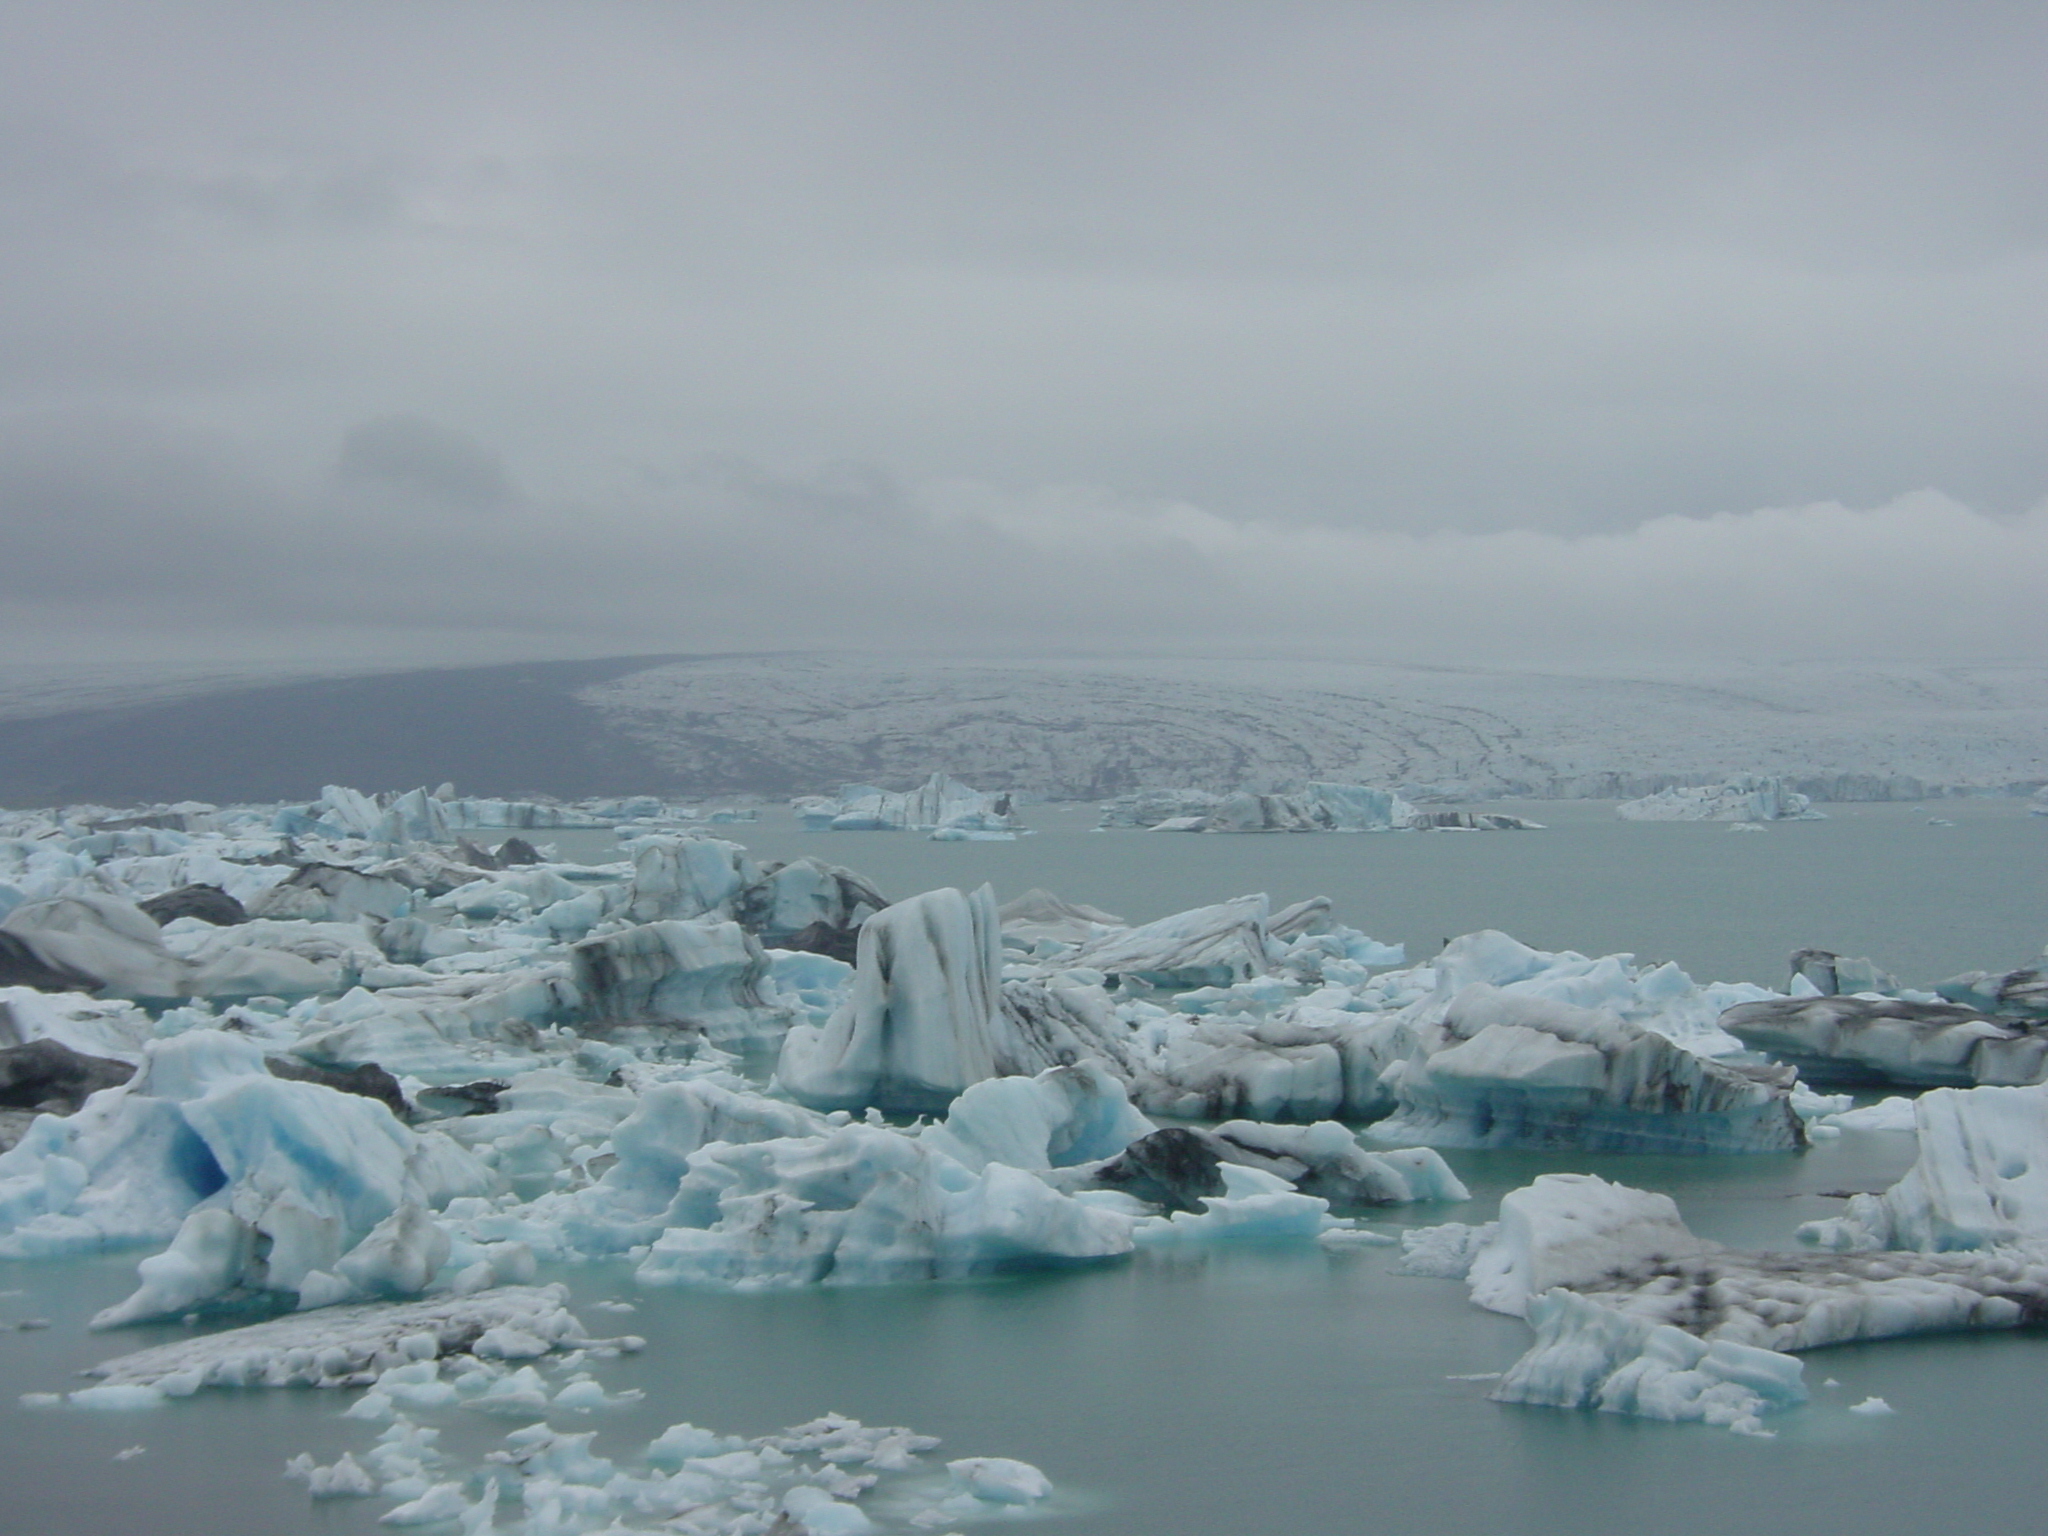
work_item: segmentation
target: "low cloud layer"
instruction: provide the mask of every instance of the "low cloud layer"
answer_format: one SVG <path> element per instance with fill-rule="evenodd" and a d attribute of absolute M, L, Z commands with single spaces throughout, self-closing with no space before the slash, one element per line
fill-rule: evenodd
<path fill-rule="evenodd" d="M 2048 634 L 2038 594 L 2048 587 L 2048 509 L 1998 518 L 1928 490 L 1862 509 L 1832 503 L 1645 521 L 1619 533 L 1411 533 L 1272 523 L 1075 486 L 1022 492 L 966 481 L 907 483 L 859 466 L 793 479 L 734 458 L 706 459 L 664 478 L 589 499 L 541 498 L 512 486 L 485 447 L 428 422 L 373 423 L 348 434 L 329 473 L 296 487 L 267 482 L 214 441 L 104 418 L 46 419 L 0 432 L 0 500 L 29 511 L 0 570 L 0 633 L 17 659 L 192 656 L 474 660 L 493 656 L 838 647 L 965 653 L 1115 651 L 1278 652 L 1425 661 L 1562 662 L 1803 657 L 1984 658 L 2037 656 Z"/>

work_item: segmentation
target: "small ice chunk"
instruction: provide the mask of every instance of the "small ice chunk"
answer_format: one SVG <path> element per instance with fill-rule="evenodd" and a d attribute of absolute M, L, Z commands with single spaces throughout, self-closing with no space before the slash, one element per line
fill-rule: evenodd
<path fill-rule="evenodd" d="M 433 1524 L 460 1519 L 470 1511 L 469 1501 L 464 1498 L 461 1485 L 455 1482 L 445 1482 L 431 1486 L 426 1492 L 380 1517 L 380 1523 L 395 1526 L 412 1526 Z"/>
<path fill-rule="evenodd" d="M 947 1469 L 960 1484 L 977 1498 L 986 1502 L 1012 1505 L 1033 1503 L 1048 1497 L 1053 1490 L 1050 1481 L 1039 1468 L 1023 1461 L 994 1457 L 958 1458 L 947 1463 Z"/>
<path fill-rule="evenodd" d="M 318 1466 L 309 1453 L 300 1453 L 287 1463 L 285 1476 L 305 1481 L 313 1499 L 369 1496 L 379 1491 L 376 1478 L 349 1453 L 345 1452 L 332 1466 Z"/>
<path fill-rule="evenodd" d="M 548 1407 L 548 1388 L 539 1373 L 530 1365 L 491 1381 L 482 1391 L 467 1397 L 464 1406 L 477 1411 L 510 1417 L 543 1417 Z"/>
<path fill-rule="evenodd" d="M 1895 1414 L 1895 1410 L 1881 1397 L 1871 1396 L 1850 1407 L 1847 1411 L 1867 1416 L 1883 1416 Z"/>
<path fill-rule="evenodd" d="M 661 1435 L 650 1443 L 645 1453 L 646 1460 L 657 1467 L 674 1468 L 682 1466 L 685 1461 L 711 1457 L 742 1448 L 745 1442 L 736 1437 L 726 1436 L 684 1422 L 669 1426 Z"/>
<path fill-rule="evenodd" d="M 807 1485 L 800 1485 L 787 1490 L 781 1503 L 785 1514 L 803 1529 L 807 1536 L 862 1536 L 875 1528 L 867 1515 L 854 1504 L 836 1500 L 823 1488 Z"/>
<path fill-rule="evenodd" d="M 472 1351 L 477 1357 L 511 1360 L 533 1359 L 550 1353 L 552 1345 L 532 1334 L 513 1325 L 500 1325 L 486 1330 L 477 1340 Z"/>

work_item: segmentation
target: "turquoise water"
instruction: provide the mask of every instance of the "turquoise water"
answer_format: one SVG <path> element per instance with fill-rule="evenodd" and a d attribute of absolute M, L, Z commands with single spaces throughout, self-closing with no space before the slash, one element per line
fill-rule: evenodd
<path fill-rule="evenodd" d="M 767 859 L 809 854 L 861 870 L 894 899 L 936 885 L 992 881 L 1003 900 L 1037 885 L 1139 922 L 1249 891 L 1266 890 L 1278 905 L 1318 893 L 1333 898 L 1339 918 L 1383 941 L 1407 943 L 1411 960 L 1426 959 L 1446 938 L 1490 926 L 1538 947 L 1676 960 L 1698 980 L 1745 980 L 1783 987 L 1791 950 L 1813 946 L 1874 958 L 1908 983 L 1923 984 L 1969 969 L 2003 969 L 2033 963 L 2048 940 L 2048 817 L 2029 817 L 2021 800 L 1997 799 L 1830 807 L 1827 821 L 1777 824 L 1758 834 L 1731 833 L 1721 824 L 1623 823 L 1607 802 L 1518 803 L 1500 807 L 1549 824 L 1543 833 L 1204 836 L 1093 832 L 1093 808 L 1036 805 L 1023 813 L 1039 833 L 1010 844 L 936 843 L 910 834 L 804 833 L 773 808 L 759 825 L 717 829 Z"/>
<path fill-rule="evenodd" d="M 2026 1440 L 2048 1372 L 2048 1334 L 1932 1339 L 1837 1349 L 1808 1356 L 1812 1405 L 1773 1420 L 1778 1439 L 1487 1403 L 1487 1384 L 1446 1378 L 1504 1369 L 1528 1344 L 1523 1324 L 1472 1310 L 1460 1285 L 1394 1275 L 1391 1250 L 1243 1249 L 1152 1256 L 1107 1269 L 970 1284 L 749 1296 L 639 1290 L 622 1267 L 568 1271 L 579 1300 L 632 1299 L 631 1318 L 582 1309 L 592 1330 L 641 1332 L 649 1350 L 600 1371 L 608 1387 L 643 1386 L 644 1404 L 561 1426 L 601 1429 L 597 1450 L 625 1453 L 675 1419 L 755 1435 L 832 1410 L 943 1435 L 946 1455 L 1016 1455 L 1045 1467 L 1072 1510 L 1033 1528 L 1056 1536 L 1245 1536 L 1259 1532 L 1798 1533 L 2034 1523 L 2045 1481 Z M 1035 884 L 1139 918 L 1257 888 L 1281 900 L 1326 892 L 1347 920 L 1426 955 L 1440 937 L 1491 923 L 1539 945 L 1677 958 L 1701 977 L 1781 980 L 1784 952 L 1806 942 L 1871 953 L 1911 979 L 2028 960 L 2048 923 L 2041 855 L 2048 822 L 1993 801 L 1915 813 L 1893 806 L 1743 837 L 1716 828 L 1620 825 L 1596 806 L 1538 807 L 1557 827 L 1546 834 L 1245 838 L 1091 834 L 1075 811 L 1036 809 L 1043 835 L 1011 845 L 935 844 L 913 837 L 734 829 L 763 858 L 810 851 L 864 870 L 892 894 L 989 878 L 1006 897 Z M 83 1319 L 132 1288 L 134 1253 L 57 1266 L 0 1264 L 0 1321 L 44 1316 L 48 1330 L 0 1333 L 1 1530 L 73 1532 L 110 1527 L 247 1536 L 375 1530 L 380 1499 L 315 1505 L 278 1474 L 290 1454 L 365 1449 L 375 1428 L 338 1418 L 345 1395 L 307 1391 L 215 1393 L 145 1414 L 19 1408 L 14 1393 L 67 1389 L 82 1365 L 180 1333 L 176 1328 L 87 1336 Z M 1500 1195 L 1543 1171 L 1580 1170 L 1671 1192 L 1701 1234 L 1748 1247 L 1789 1247 L 1798 1222 L 1840 1211 L 1839 1190 L 1883 1188 L 1911 1161 L 1911 1136 L 1852 1133 L 1800 1155 L 1705 1160 L 1449 1153 L 1475 1194 L 1469 1205 L 1404 1210 L 1384 1226 L 1490 1218 Z M 480 1451 L 513 1426 L 456 1413 L 439 1416 L 448 1449 Z M 1868 1419 L 1844 1411 L 1868 1394 L 1886 1397 L 1898 1415 Z"/>

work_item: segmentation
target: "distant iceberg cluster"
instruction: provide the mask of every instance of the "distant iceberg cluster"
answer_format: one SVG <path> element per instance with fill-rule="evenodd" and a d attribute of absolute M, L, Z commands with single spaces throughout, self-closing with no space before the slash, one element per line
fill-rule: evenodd
<path fill-rule="evenodd" d="M 1504 813 L 1418 809 L 1394 790 L 1330 782 L 1310 782 L 1295 791 L 1268 793 L 1244 791 L 1221 795 L 1193 789 L 1142 789 L 1102 803 L 1099 828 L 1169 832 L 1264 833 L 1285 832 L 1385 832 L 1399 830 L 1540 830 L 1538 823 Z"/>
<path fill-rule="evenodd" d="M 982 793 L 943 773 L 936 772 L 915 790 L 896 794 L 863 784 L 843 785 L 835 797 L 805 797 L 792 803 L 802 826 L 809 830 L 872 832 L 918 830 L 940 840 L 1012 840 L 1022 827 L 1007 792 Z"/>

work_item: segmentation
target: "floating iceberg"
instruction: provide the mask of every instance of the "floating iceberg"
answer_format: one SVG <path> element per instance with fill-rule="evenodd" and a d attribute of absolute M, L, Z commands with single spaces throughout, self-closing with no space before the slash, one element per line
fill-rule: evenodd
<path fill-rule="evenodd" d="M 985 884 L 969 896 L 947 887 L 890 906 L 862 925 L 852 991 L 847 1001 L 823 1026 L 796 1025 L 784 1038 L 776 1078 L 791 1095 L 814 1108 L 941 1110 L 969 1084 L 1027 1067 L 1016 1058 L 1000 1006 L 1000 924 L 992 891 Z"/>
<path fill-rule="evenodd" d="M 1196 830 L 1224 797 L 1207 791 L 1182 788 L 1152 788 L 1138 790 L 1103 802 L 1100 807 L 1099 829 L 1151 829 L 1169 822 L 1191 822 Z"/>
<path fill-rule="evenodd" d="M 1776 998 L 1737 1005 L 1721 1017 L 1721 1028 L 1751 1048 L 1792 1064 L 1807 1081 L 1824 1086 L 1921 1086 L 2020 1085 L 2038 1082 L 2048 1073 L 2048 1032 L 2020 1021 L 1988 1019 L 1980 1009 L 1944 1001 L 1922 1001 L 1867 995 Z"/>
<path fill-rule="evenodd" d="M 1596 1151 L 1675 1152 L 1782 1151 L 1805 1145 L 1803 1126 L 1791 1104 L 1792 1071 L 1715 1061 L 1609 1013 L 1475 982 L 1397 1025 L 1409 1047 L 1380 1070 L 1379 1083 L 1395 1100 L 1394 1114 L 1371 1129 L 1376 1138 L 1444 1146 L 1565 1147 Z"/>
<path fill-rule="evenodd" d="M 954 830 L 964 832 L 1012 832 L 1020 826 L 1009 792 L 979 792 L 941 772 L 936 772 L 915 791 L 896 793 L 861 784 L 843 785 L 835 798 L 811 797 L 796 804 L 801 823 L 806 829 L 846 831 Z"/>
<path fill-rule="evenodd" d="M 1386 831 L 1411 825 L 1417 812 L 1393 790 L 1318 781 L 1284 793 L 1237 792 L 1220 796 L 1193 790 L 1144 790 L 1103 804 L 1101 828 L 1129 827 L 1156 830 L 1220 832 L 1347 832 Z"/>
<path fill-rule="evenodd" d="M 654 1529 L 700 1536 L 844 1536 L 957 1529 L 982 1520 L 1043 1514 L 1056 1492 L 1037 1466 L 1011 1458 L 976 1456 L 953 1459 L 935 1476 L 921 1458 L 941 1443 L 935 1437 L 830 1415 L 751 1440 L 682 1423 L 672 1425 L 634 1456 L 600 1455 L 592 1448 L 595 1432 L 566 1432 L 539 1421 L 514 1430 L 472 1467 L 456 1464 L 437 1444 L 439 1430 L 397 1414 L 359 1462 L 351 1453 L 325 1468 L 303 1454 L 287 1463 L 287 1475 L 303 1480 L 314 1498 L 377 1493 L 404 1501 L 380 1517 L 384 1525 L 455 1530 L 474 1536 L 493 1529 L 499 1504 L 517 1505 L 529 1536 L 575 1536 Z M 451 1395 L 478 1388 L 480 1368 L 448 1381 L 424 1384 Z M 603 1396 L 596 1380 L 586 1377 L 555 1395 L 558 1406 L 573 1394 Z"/>
<path fill-rule="evenodd" d="M 1539 1333 L 1533 1348 L 1502 1379 L 1498 1399 L 1708 1421 L 1754 1432 L 1754 1416 L 1801 1400 L 1796 1352 L 1847 1342 L 1934 1332 L 2020 1327 L 2048 1298 L 2048 1258 L 2014 1249 L 1949 1254 L 1861 1253 L 1793 1254 L 1741 1252 L 1695 1237 L 1667 1198 L 1584 1175 L 1548 1175 L 1504 1198 L 1498 1223 L 1430 1229 L 1405 1236 L 1411 1271 L 1466 1279 L 1476 1303 L 1526 1317 Z"/>
<path fill-rule="evenodd" d="M 447 1241 L 425 1210 L 490 1187 L 490 1172 L 443 1135 L 412 1131 L 376 1100 L 271 1075 L 255 1042 L 216 1031 L 197 1031 L 150 1045 L 142 1069 L 125 1085 L 96 1093 L 75 1116 L 39 1118 L 18 1145 L 0 1156 L 0 1254 L 40 1257 L 171 1238 L 171 1248 L 142 1262 L 139 1291 L 95 1319 L 95 1326 L 114 1326 L 251 1295 L 318 1302 L 424 1288 L 447 1255 Z"/>
<path fill-rule="evenodd" d="M 1597 1410 L 1671 1421 L 1698 1421 L 1749 1434 L 1764 1434 L 1761 1415 L 1806 1402 L 1802 1363 L 1790 1355 L 1720 1339 L 1706 1340 L 1684 1330 L 1608 1308 L 1563 1288 L 1533 1299 L 1526 1314 L 1537 1334 L 1535 1345 L 1505 1374 L 1490 1396 L 1496 1402 Z"/>
<path fill-rule="evenodd" d="M 591 1031 L 636 1026 L 692 1029 L 720 1046 L 778 1039 L 788 1016 L 772 1006 L 764 993 L 770 960 L 755 937 L 733 921 L 700 920 L 651 922 L 587 939 L 571 948 L 574 981 L 582 999 L 581 1019 Z"/>
<path fill-rule="evenodd" d="M 680 1218 L 657 1238 L 635 1272 L 643 1282 L 753 1287 L 814 1283 L 871 1284 L 956 1277 L 1022 1267 L 1036 1268 L 1114 1258 L 1131 1250 L 1131 1218 L 1057 1192 L 1026 1171 L 991 1162 L 975 1174 L 932 1146 L 881 1127 L 853 1123 L 822 1136 L 739 1144 L 715 1143 L 694 1154 L 670 1215 Z"/>
<path fill-rule="evenodd" d="M 1844 1216 L 1806 1224 L 1799 1230 L 1802 1239 L 1826 1248 L 1854 1251 L 1905 1249 L 1932 1253 L 2048 1242 L 2048 1086 L 1932 1090 L 1911 1105 L 1919 1155 L 1909 1173 L 1881 1195 L 1854 1194 Z"/>
<path fill-rule="evenodd" d="M 1640 821 L 1708 821 L 1750 823 L 1786 820 L 1825 820 L 1824 814 L 1812 809 L 1810 797 L 1791 790 L 1777 777 L 1745 775 L 1720 784 L 1676 787 L 1617 805 L 1615 813 L 1624 819 Z"/>

